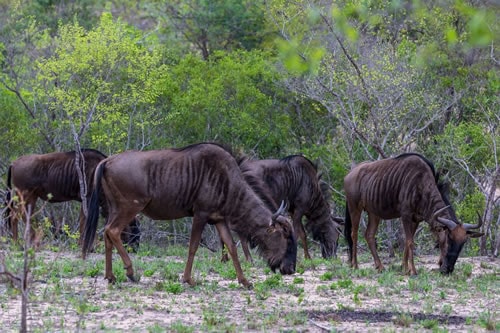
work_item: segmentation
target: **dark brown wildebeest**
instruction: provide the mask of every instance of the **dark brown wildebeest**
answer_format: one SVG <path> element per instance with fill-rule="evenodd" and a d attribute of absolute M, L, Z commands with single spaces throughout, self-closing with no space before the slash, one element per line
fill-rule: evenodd
<path fill-rule="evenodd" d="M 23 156 L 12 162 L 8 169 L 7 180 L 8 188 L 6 202 L 7 208 L 5 213 L 7 224 L 11 230 L 14 241 L 18 241 L 18 232 L 19 206 L 11 201 L 12 194 L 18 194 L 24 201 L 26 207 L 30 206 L 33 213 L 38 198 L 53 203 L 71 201 L 81 201 L 80 184 L 76 163 L 76 151 L 58 152 L 44 154 L 32 154 Z M 108 157 L 95 149 L 81 149 L 80 163 L 85 171 L 85 179 L 87 187 L 87 198 L 90 198 L 92 182 L 95 169 L 99 162 Z M 134 218 L 122 236 L 123 241 L 136 250 L 139 243 L 140 235 L 138 221 Z M 83 230 L 85 219 L 83 208 L 81 206 L 79 219 L 80 237 L 83 240 Z M 106 208 L 103 208 L 103 215 L 107 215 Z"/>
<path fill-rule="evenodd" d="M 321 181 L 316 165 L 302 155 L 291 155 L 281 159 L 273 159 L 257 160 L 245 159 L 240 162 L 240 167 L 246 179 L 250 177 L 262 180 L 268 189 L 272 198 L 276 203 L 284 201 L 288 203 L 288 208 L 293 220 L 294 231 L 301 240 L 303 245 L 305 258 L 310 260 L 306 237 L 306 230 L 312 234 L 314 240 L 319 241 L 323 258 L 328 258 L 336 255 L 338 237 L 341 232 L 338 218 L 332 216 L 332 212 L 329 202 L 330 193 L 327 184 Z M 301 220 L 304 215 L 307 220 L 305 230 Z M 243 240 L 242 244 L 246 257 L 248 252 Z"/>
<path fill-rule="evenodd" d="M 442 253 L 440 261 L 440 271 L 444 274 L 452 273 L 457 259 L 464 244 L 471 237 L 479 237 L 483 234 L 470 230 L 480 227 L 480 224 L 474 225 L 462 224 L 458 221 L 446 195 L 444 185 L 438 183 L 438 177 L 432 163 L 419 154 L 409 153 L 392 158 L 371 162 L 360 163 L 351 170 L 344 180 L 344 187 L 346 198 L 345 236 L 349 246 L 349 258 L 352 267 L 357 268 L 357 243 L 358 231 L 362 210 L 366 211 L 368 215 L 368 225 L 365 233 L 365 237 L 375 262 L 375 266 L 380 272 L 383 267 L 376 250 L 375 236 L 381 219 L 394 219 L 400 217 L 403 224 L 405 235 L 405 246 L 402 265 L 404 272 L 412 275 L 416 274 L 413 255 L 414 245 L 414 235 L 419 224 L 423 220 L 427 221 L 433 231 L 442 235 L 439 240 Z"/>
<path fill-rule="evenodd" d="M 97 168 L 94 181 L 94 188 L 89 207 L 89 214 L 86 225 L 83 251 L 85 255 L 95 235 L 98 211 L 98 195 L 101 189 L 109 208 L 109 214 L 104 233 L 106 260 L 105 278 L 111 282 L 116 281 L 112 271 L 112 249 L 116 248 L 124 263 L 127 277 L 134 281 L 134 272 L 130 258 L 119 240 L 120 233 L 127 224 L 128 220 L 140 212 L 156 220 L 170 220 L 189 216 L 193 217 L 188 257 L 182 281 L 194 285 L 191 275 L 192 266 L 195 254 L 200 242 L 202 231 L 207 223 L 215 224 L 220 236 L 228 248 L 240 283 L 247 287 L 251 285 L 243 275 L 228 227 L 237 232 L 239 236 L 249 240 L 258 247 L 261 254 L 267 261 L 273 271 L 279 267 L 281 274 L 291 274 L 295 272 L 296 254 L 296 246 L 292 225 L 286 218 L 273 214 L 244 179 L 236 161 L 230 152 L 217 144 L 201 143 L 182 148 L 147 151 L 130 151 L 112 156 L 101 162 Z"/>

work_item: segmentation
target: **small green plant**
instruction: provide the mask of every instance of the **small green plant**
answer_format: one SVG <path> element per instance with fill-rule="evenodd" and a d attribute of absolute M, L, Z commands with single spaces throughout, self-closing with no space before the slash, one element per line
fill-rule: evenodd
<path fill-rule="evenodd" d="M 488 311 L 480 313 L 478 321 L 478 324 L 482 327 L 489 331 L 500 331 L 500 321 L 496 318 L 498 318 L 496 313 L 493 313 L 488 310 Z"/>
<path fill-rule="evenodd" d="M 85 276 L 91 277 L 93 278 L 99 275 L 101 270 L 99 266 L 95 265 L 97 266 L 92 266 L 87 268 L 85 271 Z"/>
<path fill-rule="evenodd" d="M 143 275 L 146 277 L 150 277 L 154 275 L 155 271 L 155 269 L 146 269 L 145 271 L 144 269 Z"/>
<path fill-rule="evenodd" d="M 446 315 L 450 315 L 452 312 L 452 306 L 449 304 L 444 304 L 441 310 L 442 313 Z"/>
<path fill-rule="evenodd" d="M 339 280 L 337 283 L 339 287 L 345 289 L 349 288 L 353 285 L 353 281 L 350 279 L 346 279 L 344 280 Z"/>
<path fill-rule="evenodd" d="M 439 323 L 436 319 L 425 319 L 421 321 L 422 328 L 423 327 L 427 329 L 431 329 L 433 330 L 437 328 Z"/>
<path fill-rule="evenodd" d="M 293 279 L 293 283 L 296 284 L 303 284 L 305 280 L 303 280 L 305 279 L 300 277 L 296 277 Z"/>
<path fill-rule="evenodd" d="M 405 327 L 410 327 L 410 326 L 414 321 L 414 320 L 413 316 L 409 313 L 400 313 L 394 318 L 393 323 L 398 326 Z"/>
<path fill-rule="evenodd" d="M 334 277 L 332 272 L 326 272 L 320 276 L 320 280 L 323 281 L 328 281 L 333 279 L 333 277 Z"/>
<path fill-rule="evenodd" d="M 470 278 L 472 275 L 473 269 L 473 265 L 469 263 L 464 263 L 461 271 L 463 276 L 466 278 Z"/>
<path fill-rule="evenodd" d="M 187 326 L 185 325 L 180 321 L 175 321 L 177 322 L 172 323 L 170 327 L 168 329 L 169 332 L 184 333 L 191 333 L 195 331 L 194 327 Z"/>
<path fill-rule="evenodd" d="M 254 286 L 254 290 L 256 298 L 259 300 L 265 300 L 271 296 L 271 293 L 269 289 L 265 284 L 261 283 L 256 283 Z"/>
<path fill-rule="evenodd" d="M 156 323 L 153 325 L 148 327 L 147 330 L 150 333 L 159 333 L 166 332 L 166 329 L 162 327 L 157 323 Z"/>
<path fill-rule="evenodd" d="M 224 317 L 215 312 L 211 311 L 204 311 L 203 314 L 203 323 L 209 327 L 216 327 L 224 324 L 226 320 Z"/>

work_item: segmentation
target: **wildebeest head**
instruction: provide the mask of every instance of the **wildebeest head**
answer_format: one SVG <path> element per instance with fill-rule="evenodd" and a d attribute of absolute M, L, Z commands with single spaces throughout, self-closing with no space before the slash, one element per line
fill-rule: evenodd
<path fill-rule="evenodd" d="M 277 212 L 272 215 L 272 219 L 269 225 L 265 231 L 269 240 L 266 247 L 259 247 L 263 257 L 267 259 L 269 265 L 273 272 L 274 272 L 279 268 L 281 274 L 291 274 L 295 273 L 296 266 L 297 246 L 292 223 L 288 217 L 281 215 L 287 210 L 283 202 Z M 258 235 L 253 236 L 258 238 Z"/>
<path fill-rule="evenodd" d="M 295 273 L 295 266 L 297 259 L 297 243 L 295 239 L 295 235 L 292 223 L 288 217 L 281 215 L 285 210 L 283 202 L 281 206 L 272 216 L 267 227 L 260 228 L 250 235 L 248 239 L 252 247 L 258 245 L 258 251 L 266 261 L 273 272 L 279 269 L 282 274 L 291 274 Z"/>
<path fill-rule="evenodd" d="M 316 227 L 312 229 L 314 239 L 319 241 L 323 259 L 324 258 L 336 257 L 339 236 L 342 232 L 343 219 L 335 216 L 333 207 L 327 199 L 331 197 L 330 186 L 326 182 L 321 180 L 321 174 L 318 174 L 318 183 L 322 194 L 320 198 L 317 202 L 322 203 L 319 207 L 323 206 L 323 210 L 327 209 L 327 212 L 323 212 L 323 217 L 320 217 L 319 220 L 326 218 L 327 221 L 323 223 L 316 223 Z"/>
<path fill-rule="evenodd" d="M 268 228 L 268 232 L 271 238 L 280 244 L 286 243 L 285 249 L 284 253 L 274 253 L 268 258 L 268 262 L 273 272 L 278 268 L 279 268 L 281 274 L 291 274 L 295 273 L 297 252 L 297 246 L 291 221 L 287 218 L 283 216 L 279 216 L 274 221 L 272 225 Z"/>
<path fill-rule="evenodd" d="M 472 230 L 480 227 L 482 223 L 482 220 L 480 216 L 477 224 L 462 224 L 457 221 L 451 207 L 447 206 L 434 213 L 434 216 L 439 225 L 443 227 L 441 230 L 438 230 L 438 238 L 439 246 L 441 250 L 441 254 L 439 262 L 439 269 L 442 274 L 450 275 L 453 272 L 455 264 L 464 245 L 469 238 L 481 237 L 484 233 L 477 232 Z M 445 215 L 445 211 L 449 211 L 452 218 L 444 217 L 439 215 Z"/>

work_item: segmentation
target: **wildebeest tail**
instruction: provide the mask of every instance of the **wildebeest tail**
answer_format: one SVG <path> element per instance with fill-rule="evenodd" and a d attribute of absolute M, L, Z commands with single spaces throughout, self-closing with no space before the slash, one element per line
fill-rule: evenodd
<path fill-rule="evenodd" d="M 5 218 L 6 224 L 9 230 L 11 230 L 11 193 L 12 189 L 11 178 L 11 170 L 12 166 L 9 166 L 7 173 L 7 186 L 5 202 L 6 209 L 4 214 Z"/>
<path fill-rule="evenodd" d="M 105 162 L 99 164 L 95 173 L 94 182 L 94 188 L 90 200 L 88 204 L 88 215 L 86 221 L 84 233 L 83 248 L 83 257 L 85 258 L 87 254 L 93 245 L 97 228 L 99 215 L 99 194 L 101 190 L 101 181 L 105 165 Z"/>
<path fill-rule="evenodd" d="M 352 232 L 352 224 L 347 202 L 346 203 L 344 230 L 344 236 L 346 239 L 348 244 L 349 252 L 349 256 L 350 260 L 352 258 L 353 244 L 351 232 Z"/>

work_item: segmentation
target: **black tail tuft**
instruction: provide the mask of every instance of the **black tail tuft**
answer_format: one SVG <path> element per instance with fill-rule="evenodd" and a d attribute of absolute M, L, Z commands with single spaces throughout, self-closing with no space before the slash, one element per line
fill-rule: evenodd
<path fill-rule="evenodd" d="M 6 207 L 4 215 L 6 223 L 8 230 L 12 230 L 11 221 L 11 198 L 12 200 L 11 194 L 12 190 L 11 177 L 11 170 L 12 166 L 9 166 L 7 173 L 7 188 L 6 192 L 5 205 Z"/>
<path fill-rule="evenodd" d="M 101 181 L 105 166 L 105 162 L 98 165 L 95 175 L 94 182 L 94 188 L 90 200 L 88 204 L 88 215 L 86 221 L 84 233 L 83 249 L 82 250 L 84 259 L 87 253 L 89 252 L 93 245 L 97 228 L 99 215 L 99 193 L 101 190 Z"/>

